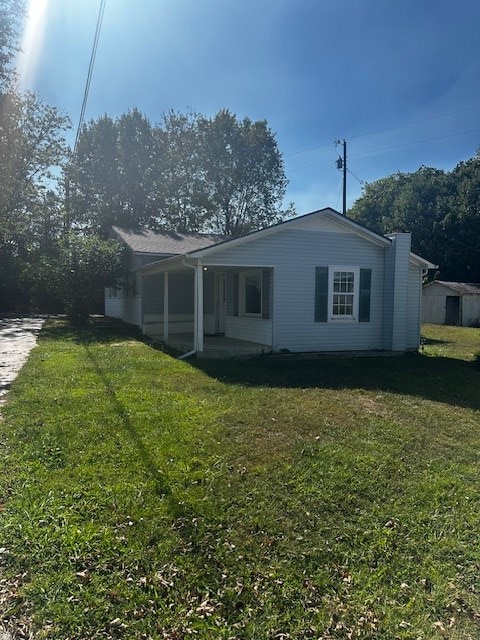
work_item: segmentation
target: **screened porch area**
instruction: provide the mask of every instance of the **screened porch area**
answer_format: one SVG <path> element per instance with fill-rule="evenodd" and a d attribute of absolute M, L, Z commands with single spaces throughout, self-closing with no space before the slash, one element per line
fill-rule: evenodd
<path fill-rule="evenodd" d="M 142 327 L 144 333 L 180 353 L 191 355 L 196 354 L 202 357 L 233 357 L 254 355 L 271 352 L 273 342 L 272 308 L 273 304 L 273 270 L 254 266 L 242 267 L 203 265 L 183 265 L 183 268 L 167 269 L 153 273 L 143 274 L 142 283 L 143 294 Z"/>

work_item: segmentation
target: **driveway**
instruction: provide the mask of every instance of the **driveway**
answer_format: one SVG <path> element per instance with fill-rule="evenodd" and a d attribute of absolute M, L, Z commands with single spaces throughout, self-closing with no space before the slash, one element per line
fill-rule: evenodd
<path fill-rule="evenodd" d="M 0 409 L 11 384 L 26 361 L 31 350 L 35 346 L 37 338 L 45 319 L 40 317 L 24 317 L 0 316 Z M 2 619 L 5 610 L 11 608 L 15 600 L 15 595 L 17 587 L 17 581 L 22 576 L 15 576 L 11 579 L 5 579 L 1 573 L 1 567 L 7 561 L 4 555 L 5 549 L 0 548 L 0 612 Z M 4 623 L 0 622 L 0 640 L 14 640 L 21 638 L 25 639 L 33 637 L 29 630 L 30 622 L 22 616 L 14 615 L 9 624 L 16 629 L 9 630 Z"/>
<path fill-rule="evenodd" d="M 12 317 L 6 316 L 0 318 L 0 406 L 5 399 L 5 396 L 11 384 L 26 361 L 31 350 L 36 343 L 38 335 L 46 318 L 38 317 Z"/>

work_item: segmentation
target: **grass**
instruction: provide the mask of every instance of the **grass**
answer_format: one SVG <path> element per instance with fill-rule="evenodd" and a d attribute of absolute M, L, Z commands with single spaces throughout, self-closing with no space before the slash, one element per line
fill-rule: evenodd
<path fill-rule="evenodd" d="M 474 360 L 480 349 L 480 330 L 425 326 L 423 353 L 392 358 L 326 359 L 262 358 L 248 361 L 178 361 L 155 349 L 122 326 L 99 322 L 81 331 L 56 320 L 50 322 L 11 391 L 0 427 L 2 464 L 0 472 L 2 571 L 14 587 L 4 619 L 31 618 L 36 637 L 58 639 L 116 638 L 283 639 L 331 638 L 472 639 L 480 637 L 480 602 L 478 580 L 480 565 L 480 371 Z"/>

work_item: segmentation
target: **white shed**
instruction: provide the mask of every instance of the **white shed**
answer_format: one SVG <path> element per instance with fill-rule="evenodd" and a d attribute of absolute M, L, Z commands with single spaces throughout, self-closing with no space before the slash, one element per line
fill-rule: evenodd
<path fill-rule="evenodd" d="M 480 283 L 469 283 L 445 281 L 433 281 L 423 286 L 423 306 L 422 321 L 426 323 L 445 325 L 472 326 L 480 326 Z"/>

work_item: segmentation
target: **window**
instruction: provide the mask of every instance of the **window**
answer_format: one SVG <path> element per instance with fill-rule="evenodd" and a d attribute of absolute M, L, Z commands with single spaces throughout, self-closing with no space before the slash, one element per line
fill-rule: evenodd
<path fill-rule="evenodd" d="M 315 322 L 335 322 L 339 321 L 370 322 L 371 277 L 372 273 L 371 269 L 361 269 L 357 267 L 332 266 L 328 267 L 317 267 L 315 277 Z"/>
<path fill-rule="evenodd" d="M 252 273 L 248 273 L 240 274 L 241 294 L 241 305 L 242 315 L 249 316 L 253 316 L 262 317 L 262 276 L 261 272 L 254 272 Z"/>
<path fill-rule="evenodd" d="M 333 267 L 330 271 L 330 284 L 331 298 L 329 302 L 330 315 L 330 319 L 348 319 L 353 320 L 356 316 L 356 294 L 358 275 L 358 270 L 337 270 Z"/>

